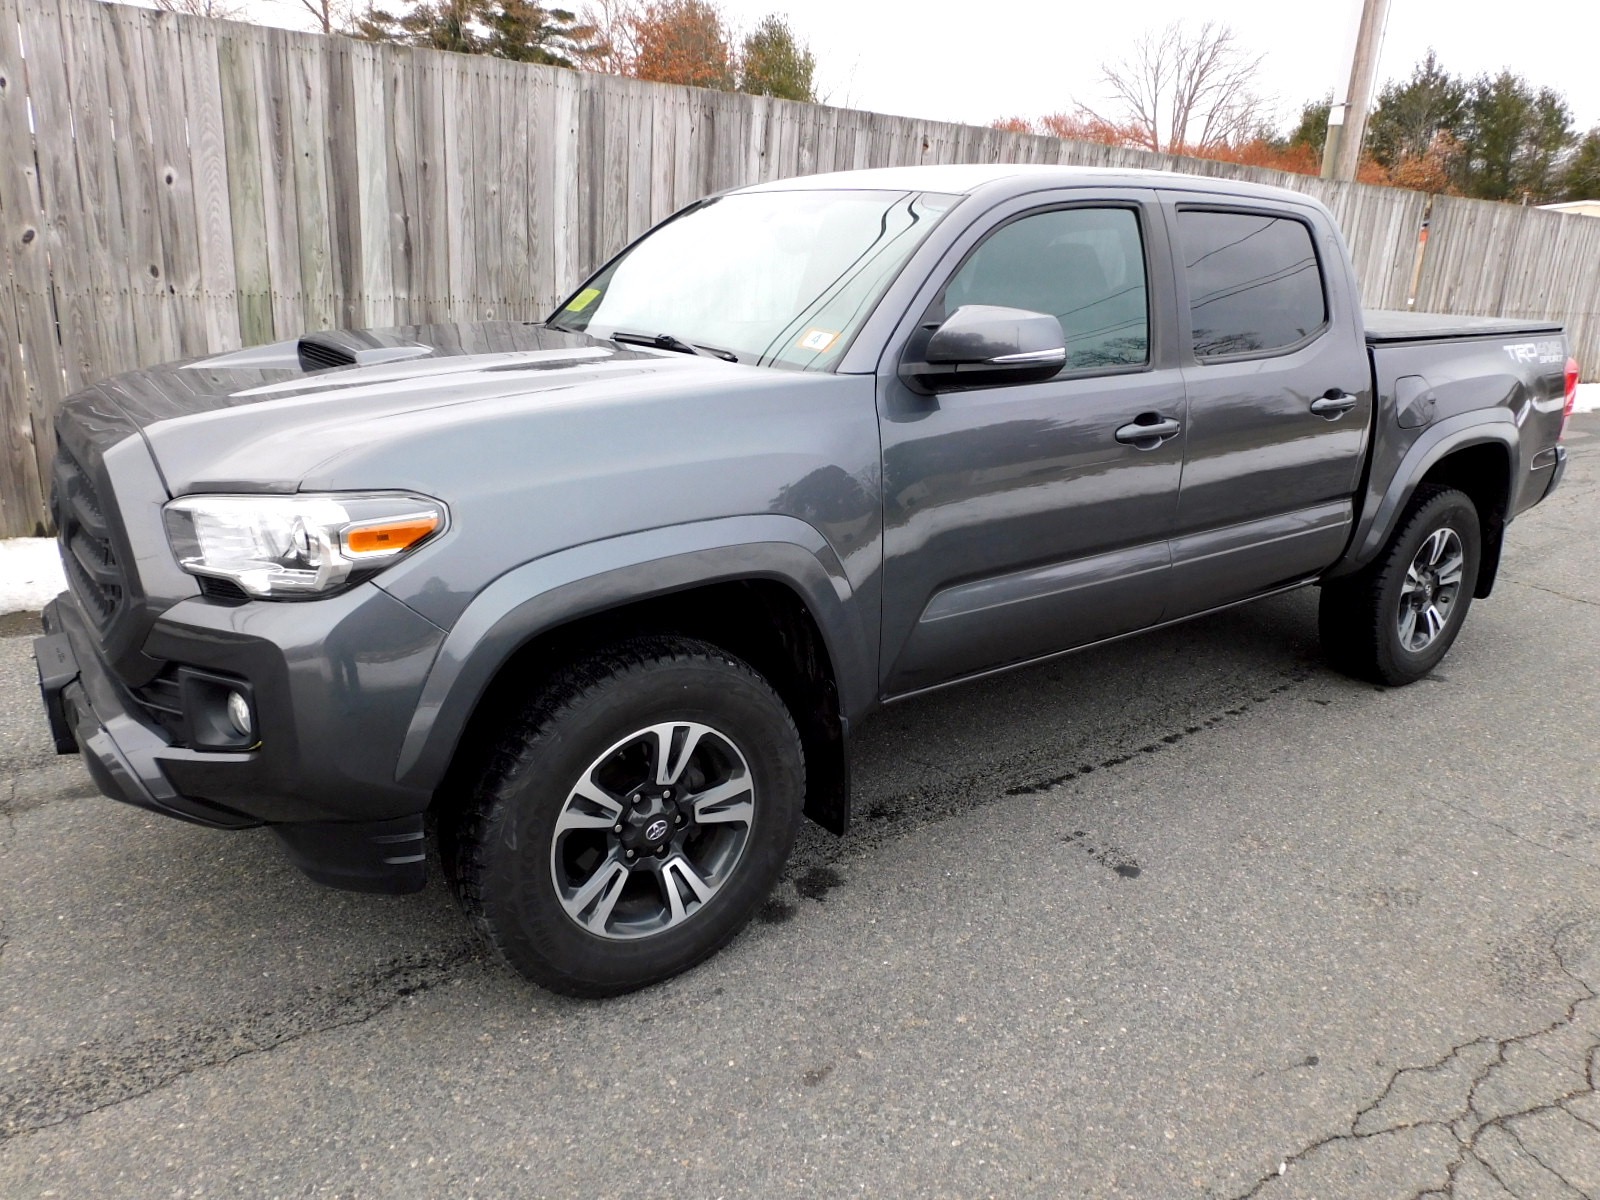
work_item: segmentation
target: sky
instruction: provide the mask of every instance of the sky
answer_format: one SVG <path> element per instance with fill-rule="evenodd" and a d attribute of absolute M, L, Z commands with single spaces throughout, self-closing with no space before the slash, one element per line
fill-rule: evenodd
<path fill-rule="evenodd" d="M 1100 62 L 1119 57 L 1140 33 L 1182 18 L 1193 24 L 1208 18 L 1232 27 L 1241 45 L 1264 55 L 1259 81 L 1284 124 L 1292 120 L 1304 101 L 1344 91 L 1361 0 L 1213 0 L 1204 7 L 1178 0 L 1140 0 L 1130 4 L 1032 0 L 988 5 L 871 0 L 722 0 L 721 7 L 735 29 L 749 29 L 769 12 L 781 12 L 818 58 L 818 93 L 828 104 L 979 125 L 1004 116 L 1035 116 L 1072 109 L 1074 100 L 1109 108 L 1099 84 Z M 1448 71 L 1467 76 L 1509 68 L 1537 85 L 1551 86 L 1565 94 L 1579 131 L 1600 125 L 1600 1 L 1548 0 L 1530 8 L 1470 0 L 1392 0 L 1378 68 L 1378 81 L 1406 77 L 1431 45 Z M 304 28 L 295 0 L 247 0 L 252 20 Z M 582 0 L 564 0 L 562 7 L 582 8 Z"/>

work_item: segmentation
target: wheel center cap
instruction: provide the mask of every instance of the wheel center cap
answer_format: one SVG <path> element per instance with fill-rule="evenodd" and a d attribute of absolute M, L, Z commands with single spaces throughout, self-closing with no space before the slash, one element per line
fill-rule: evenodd
<path fill-rule="evenodd" d="M 651 842 L 659 842 L 665 839 L 671 828 L 670 822 L 664 819 L 658 819 L 645 826 L 644 837 Z"/>

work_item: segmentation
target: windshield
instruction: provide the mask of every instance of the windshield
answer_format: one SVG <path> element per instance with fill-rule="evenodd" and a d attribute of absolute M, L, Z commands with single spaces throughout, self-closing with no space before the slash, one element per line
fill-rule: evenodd
<path fill-rule="evenodd" d="M 743 193 L 715 198 L 671 220 L 635 244 L 583 287 L 549 322 L 554 327 L 607 337 L 615 333 L 667 335 L 683 344 L 732 352 L 741 362 L 830 369 L 909 256 L 959 197 L 934 193 L 820 190 Z"/>

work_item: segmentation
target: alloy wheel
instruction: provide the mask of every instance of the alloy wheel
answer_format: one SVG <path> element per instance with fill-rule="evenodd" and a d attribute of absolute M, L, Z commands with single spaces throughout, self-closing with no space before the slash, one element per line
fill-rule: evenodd
<path fill-rule="evenodd" d="M 1424 540 L 1407 571 L 1401 589 L 1397 621 L 1400 643 L 1403 648 L 1414 653 L 1422 651 L 1432 644 L 1442 633 L 1460 597 L 1465 561 L 1465 555 L 1460 536 L 1449 526 L 1436 530 Z"/>
<path fill-rule="evenodd" d="M 550 862 L 553 883 L 565 914 L 587 932 L 606 939 L 631 940 L 658 935 L 692 919 L 709 904 L 736 869 L 751 838 L 756 804 L 753 777 L 744 755 L 730 737 L 706 724 L 673 720 L 636 730 L 597 756 L 570 790 L 555 825 Z"/>

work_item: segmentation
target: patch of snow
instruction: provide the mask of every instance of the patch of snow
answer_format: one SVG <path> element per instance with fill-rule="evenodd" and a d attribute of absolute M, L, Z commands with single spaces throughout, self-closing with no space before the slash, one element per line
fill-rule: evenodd
<path fill-rule="evenodd" d="M 1600 383 L 1580 383 L 1577 389 L 1577 394 L 1574 412 L 1589 412 L 1600 411 Z"/>
<path fill-rule="evenodd" d="M 14 538 L 0 540 L 0 614 L 22 611 L 37 611 L 66 588 L 57 542 L 52 538 Z"/>

